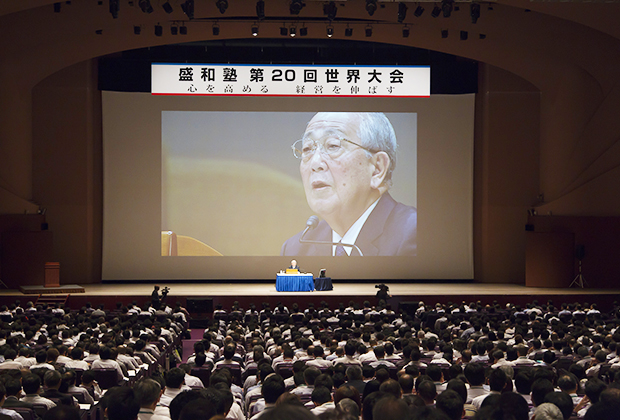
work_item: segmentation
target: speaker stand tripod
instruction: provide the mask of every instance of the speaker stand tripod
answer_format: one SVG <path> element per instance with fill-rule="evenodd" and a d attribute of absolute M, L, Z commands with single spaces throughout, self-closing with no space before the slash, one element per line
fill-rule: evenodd
<path fill-rule="evenodd" d="M 573 285 L 575 285 L 579 287 L 584 288 L 587 283 L 582 273 L 582 261 L 580 258 L 578 266 L 578 273 L 577 275 L 572 282 L 569 287 L 573 287 Z"/>

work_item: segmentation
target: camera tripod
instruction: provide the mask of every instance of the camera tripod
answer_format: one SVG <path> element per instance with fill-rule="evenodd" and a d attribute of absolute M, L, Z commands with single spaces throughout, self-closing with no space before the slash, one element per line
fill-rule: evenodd
<path fill-rule="evenodd" d="M 569 287 L 573 287 L 573 285 L 580 286 L 578 287 L 584 288 L 587 283 L 582 273 L 582 261 L 583 260 L 579 259 L 578 269 L 578 273 L 577 275 L 572 282 Z"/>

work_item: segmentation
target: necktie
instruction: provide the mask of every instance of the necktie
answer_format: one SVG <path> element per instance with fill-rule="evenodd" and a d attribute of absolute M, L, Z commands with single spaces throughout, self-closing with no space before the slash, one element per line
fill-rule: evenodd
<path fill-rule="evenodd" d="M 348 255 L 345 250 L 343 246 L 339 243 L 336 247 L 336 251 L 335 256 L 348 256 Z"/>

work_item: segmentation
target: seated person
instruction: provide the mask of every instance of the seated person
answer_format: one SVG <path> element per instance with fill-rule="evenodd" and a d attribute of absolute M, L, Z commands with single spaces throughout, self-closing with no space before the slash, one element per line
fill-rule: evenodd
<path fill-rule="evenodd" d="M 291 260 L 291 264 L 288 268 L 289 270 L 291 269 L 295 269 L 299 272 L 301 272 L 301 270 L 299 266 L 297 265 L 297 261 L 295 260 Z"/>

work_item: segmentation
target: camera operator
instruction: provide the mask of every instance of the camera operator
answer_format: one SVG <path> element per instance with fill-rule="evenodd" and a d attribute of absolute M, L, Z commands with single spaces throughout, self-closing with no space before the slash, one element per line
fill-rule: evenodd
<path fill-rule="evenodd" d="M 385 284 L 378 284 L 380 285 L 375 285 L 375 288 L 379 289 L 376 294 L 377 301 L 387 301 L 391 296 L 389 293 L 389 287 Z"/>
<path fill-rule="evenodd" d="M 161 296 L 159 292 L 160 288 L 158 285 L 155 285 L 151 297 L 151 303 L 152 307 L 156 310 L 160 310 L 163 302 L 167 296 L 170 289 L 167 287 L 164 287 L 163 291 L 162 289 Z"/>

